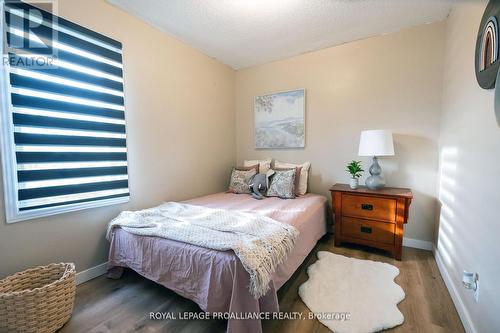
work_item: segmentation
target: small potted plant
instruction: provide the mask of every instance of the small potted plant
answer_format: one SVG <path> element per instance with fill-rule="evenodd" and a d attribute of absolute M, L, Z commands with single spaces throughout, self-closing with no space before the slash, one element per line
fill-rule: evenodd
<path fill-rule="evenodd" d="M 347 167 L 346 171 L 348 171 L 351 176 L 350 183 L 351 190 L 352 189 L 357 189 L 359 185 L 359 179 L 364 171 L 361 165 L 361 161 L 354 161 L 354 160 L 348 164 Z"/>

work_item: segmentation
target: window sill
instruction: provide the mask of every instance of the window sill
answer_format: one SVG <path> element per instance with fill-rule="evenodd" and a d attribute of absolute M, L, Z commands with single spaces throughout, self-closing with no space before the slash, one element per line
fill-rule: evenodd
<path fill-rule="evenodd" d="M 10 216 L 7 212 L 6 223 L 10 224 L 14 223 L 46 217 L 58 214 L 66 213 L 75 212 L 87 209 L 94 208 L 103 207 L 113 205 L 126 203 L 130 201 L 130 197 L 121 197 L 117 198 L 107 199 L 104 200 L 85 203 L 77 203 L 63 206 L 59 207 L 53 207 L 43 208 L 35 210 L 23 212 L 18 212 Z"/>

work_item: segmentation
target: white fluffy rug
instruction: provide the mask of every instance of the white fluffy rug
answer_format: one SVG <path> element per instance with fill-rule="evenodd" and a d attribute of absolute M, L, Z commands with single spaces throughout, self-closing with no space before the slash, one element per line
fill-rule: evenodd
<path fill-rule="evenodd" d="M 399 274 L 399 269 L 392 265 L 375 261 L 354 259 L 324 251 L 319 251 L 318 256 L 319 260 L 312 264 L 308 269 L 309 280 L 300 286 L 299 294 L 303 301 L 315 315 L 317 319 L 335 333 L 364 333 L 375 332 L 402 324 L 405 318 L 396 306 L 404 299 L 405 294 L 401 287 L 394 282 L 394 278 Z"/>

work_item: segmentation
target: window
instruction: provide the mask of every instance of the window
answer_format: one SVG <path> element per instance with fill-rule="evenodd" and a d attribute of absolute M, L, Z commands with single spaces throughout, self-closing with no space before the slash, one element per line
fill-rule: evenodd
<path fill-rule="evenodd" d="M 2 158 L 7 221 L 13 222 L 70 211 L 124 202 L 129 200 L 122 58 L 122 46 L 119 42 L 24 3 L 6 1 L 2 14 L 3 75 L 1 79 L 2 123 Z"/>

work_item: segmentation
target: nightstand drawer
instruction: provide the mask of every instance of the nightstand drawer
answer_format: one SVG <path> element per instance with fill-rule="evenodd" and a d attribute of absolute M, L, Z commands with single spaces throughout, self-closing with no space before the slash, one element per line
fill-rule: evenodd
<path fill-rule="evenodd" d="M 397 203 L 395 199 L 365 196 L 342 194 L 342 215 L 347 216 L 381 220 L 391 222 L 395 222 L 396 212 L 396 207 Z"/>
<path fill-rule="evenodd" d="M 390 244 L 394 244 L 395 225 L 391 223 L 373 221 L 353 218 L 343 217 L 342 220 L 341 232 L 343 236 L 372 241 L 381 243 Z"/>

